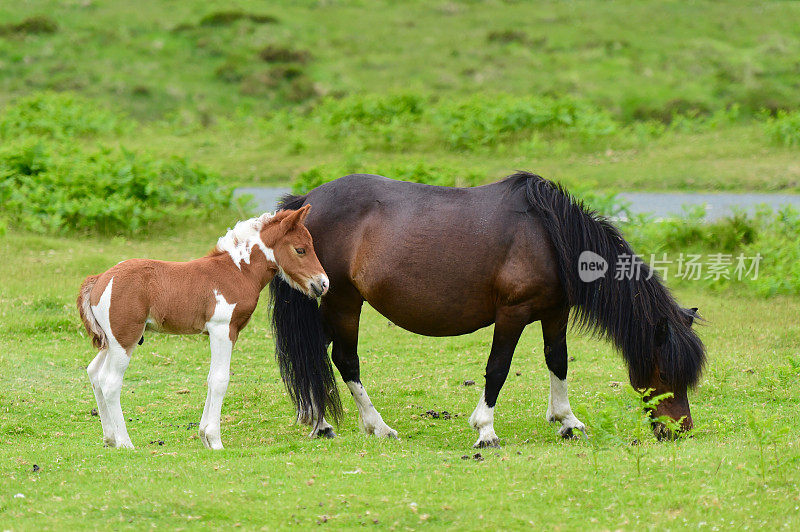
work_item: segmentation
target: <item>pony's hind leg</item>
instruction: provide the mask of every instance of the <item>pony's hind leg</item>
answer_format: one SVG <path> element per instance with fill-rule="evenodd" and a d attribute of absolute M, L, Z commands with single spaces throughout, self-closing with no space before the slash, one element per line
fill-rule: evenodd
<path fill-rule="evenodd" d="M 554 319 L 542 319 L 545 358 L 550 377 L 550 393 L 546 417 L 549 422 L 560 422 L 561 426 L 558 432 L 562 438 L 576 437 L 575 430 L 580 431 L 586 436 L 586 426 L 572 413 L 567 392 L 567 380 L 568 356 L 566 340 L 566 333 L 568 317 L 568 310 Z"/>
<path fill-rule="evenodd" d="M 326 438 L 330 439 L 335 438 L 336 435 L 331 425 L 323 417 L 318 424 L 316 417 L 310 417 L 302 415 L 298 410 L 298 421 L 303 424 L 309 426 L 313 429 L 309 435 L 310 438 Z M 315 413 L 317 409 L 312 396 L 312 409 Z"/>
<path fill-rule="evenodd" d="M 470 425 L 479 432 L 479 436 L 473 447 L 478 448 L 499 447 L 499 440 L 493 428 L 494 408 L 500 391 L 507 377 L 516 345 L 526 324 L 529 313 L 528 308 L 501 308 L 497 313 L 490 356 L 487 362 L 485 378 L 486 382 L 484 392 L 469 420 Z"/>
<path fill-rule="evenodd" d="M 310 426 L 312 430 L 308 437 L 315 438 L 335 438 L 336 435 L 332 425 L 329 424 L 323 417 L 318 425 L 315 419 L 304 418 L 298 414 L 298 418 L 301 423 Z"/>
<path fill-rule="evenodd" d="M 107 354 L 107 349 L 102 349 L 87 367 L 87 372 L 96 400 L 98 414 L 101 422 L 103 434 L 103 440 L 105 445 L 111 447 L 115 447 L 115 438 L 112 423 L 110 419 L 110 415 L 101 389 L 99 375 Z"/>

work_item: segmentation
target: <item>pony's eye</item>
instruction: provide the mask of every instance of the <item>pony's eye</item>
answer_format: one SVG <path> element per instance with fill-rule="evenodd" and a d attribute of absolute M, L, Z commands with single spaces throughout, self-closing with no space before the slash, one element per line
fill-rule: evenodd
<path fill-rule="evenodd" d="M 295 248 L 296 253 L 299 255 L 304 255 L 306 252 L 304 248 Z"/>

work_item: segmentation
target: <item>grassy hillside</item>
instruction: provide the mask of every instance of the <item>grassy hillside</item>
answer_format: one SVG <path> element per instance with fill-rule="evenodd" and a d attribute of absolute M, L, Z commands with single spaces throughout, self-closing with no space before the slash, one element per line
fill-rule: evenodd
<path fill-rule="evenodd" d="M 488 181 L 523 166 L 563 180 L 616 188 L 665 189 L 799 190 L 800 176 L 795 147 L 769 134 L 767 114 L 799 109 L 800 6 L 790 2 L 633 2 L 402 2 L 139 2 L 135 4 L 33 1 L 0 5 L 0 105 L 37 90 L 71 91 L 113 111 L 128 114 L 140 125 L 106 140 L 164 155 L 184 155 L 226 176 L 233 184 L 286 183 L 303 171 L 321 165 L 330 172 L 368 167 L 373 171 L 418 161 L 442 165 L 464 174 L 479 173 Z M 422 121 L 400 121 L 384 116 L 358 136 L 348 129 L 330 132 L 331 102 L 346 97 L 357 103 L 400 94 L 418 99 L 426 111 Z M 552 131 L 537 124 L 519 124 L 520 105 L 532 98 L 577 102 L 589 117 L 613 124 L 613 132 Z M 451 136 L 469 125 L 452 108 L 461 105 L 496 117 L 514 134 L 455 142 Z M 497 97 L 505 106 L 488 108 Z"/>

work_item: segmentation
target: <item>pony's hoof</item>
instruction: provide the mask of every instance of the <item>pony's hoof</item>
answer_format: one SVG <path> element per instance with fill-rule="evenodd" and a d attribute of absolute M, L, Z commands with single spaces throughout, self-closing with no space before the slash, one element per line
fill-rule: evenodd
<path fill-rule="evenodd" d="M 116 447 L 116 441 L 114 436 L 104 436 L 103 440 L 103 444 L 105 447 L 109 447 L 111 448 Z"/>
<path fill-rule="evenodd" d="M 332 439 L 336 437 L 336 435 L 332 427 L 328 427 L 312 432 L 312 437 L 321 438 Z"/>
<path fill-rule="evenodd" d="M 134 446 L 130 440 L 126 441 L 124 441 L 120 443 L 117 443 L 116 447 L 118 448 L 127 449 L 134 449 Z"/>
<path fill-rule="evenodd" d="M 484 440 L 479 439 L 472 447 L 479 449 L 484 448 L 500 448 L 499 438 L 495 437 L 490 439 Z"/>

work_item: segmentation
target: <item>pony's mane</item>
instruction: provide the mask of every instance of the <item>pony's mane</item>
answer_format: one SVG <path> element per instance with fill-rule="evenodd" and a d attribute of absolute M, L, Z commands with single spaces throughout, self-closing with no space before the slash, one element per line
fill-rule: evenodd
<path fill-rule="evenodd" d="M 273 251 L 264 244 L 260 234 L 263 228 L 275 214 L 267 212 L 259 216 L 246 220 L 240 221 L 223 236 L 219 238 L 215 247 L 209 255 L 215 255 L 227 253 L 236 265 L 241 269 L 241 262 L 249 264 L 251 253 L 255 247 L 260 247 L 269 261 L 274 261 Z"/>
<path fill-rule="evenodd" d="M 704 346 L 688 322 L 686 311 L 679 306 L 656 272 L 651 272 L 646 263 L 640 263 L 640 275 L 617 279 L 613 270 L 624 259 L 640 260 L 614 225 L 571 195 L 563 186 L 526 172 L 519 172 L 506 179 L 513 188 L 524 192 L 534 214 L 543 224 L 558 256 L 559 276 L 573 311 L 573 324 L 580 330 L 586 330 L 611 340 L 621 352 L 628 366 L 631 382 L 636 388 L 649 385 L 656 362 L 665 382 L 675 386 L 694 386 L 699 379 L 705 360 Z M 582 282 L 579 276 L 579 255 L 586 250 L 605 258 L 609 268 L 607 274 L 591 282 Z"/>

